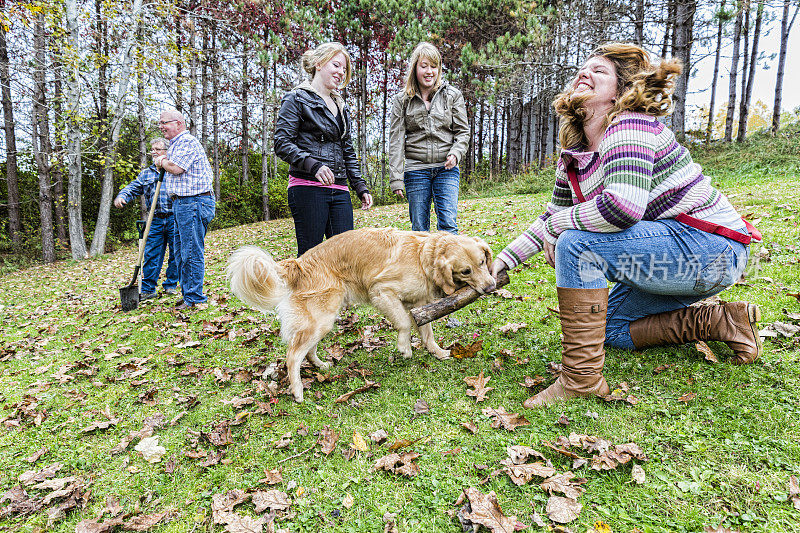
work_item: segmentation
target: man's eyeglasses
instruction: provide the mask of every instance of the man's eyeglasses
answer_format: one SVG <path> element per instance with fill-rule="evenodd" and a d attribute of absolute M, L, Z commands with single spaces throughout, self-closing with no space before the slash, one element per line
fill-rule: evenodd
<path fill-rule="evenodd" d="M 165 125 L 172 122 L 176 122 L 180 120 L 177 119 L 172 119 L 174 120 L 163 121 L 159 121 L 158 124 L 161 125 Z"/>

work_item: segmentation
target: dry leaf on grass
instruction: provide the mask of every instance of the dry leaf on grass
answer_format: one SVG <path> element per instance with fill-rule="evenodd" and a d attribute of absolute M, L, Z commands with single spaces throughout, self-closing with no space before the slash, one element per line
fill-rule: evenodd
<path fill-rule="evenodd" d="M 545 479 L 540 485 L 542 489 L 552 495 L 556 492 L 562 493 L 568 498 L 576 500 L 585 492 L 585 488 L 581 486 L 588 481 L 584 478 L 574 478 L 574 473 L 570 471 Z"/>
<path fill-rule="evenodd" d="M 472 421 L 467 421 L 469 422 L 462 422 L 461 425 L 463 427 L 473 434 L 477 433 L 478 429 L 477 425 Z"/>
<path fill-rule="evenodd" d="M 503 407 L 500 407 L 496 409 L 490 407 L 482 410 L 483 414 L 490 417 L 493 417 L 491 427 L 496 429 L 502 427 L 510 431 L 514 431 L 518 427 L 531 424 L 530 422 L 522 416 L 517 413 L 507 413 Z"/>
<path fill-rule="evenodd" d="M 260 513 L 267 509 L 278 511 L 287 510 L 291 504 L 291 499 L 287 493 L 277 490 L 271 490 L 267 491 L 256 491 L 252 496 L 252 501 L 255 507 L 256 512 Z"/>
<path fill-rule="evenodd" d="M 457 502 L 457 506 L 462 504 L 465 495 L 469 502 L 459 511 L 458 516 L 462 524 L 462 528 L 467 531 L 474 530 L 476 525 L 482 525 L 487 528 L 493 533 L 508 533 L 528 527 L 518 521 L 516 516 L 505 516 L 501 509 L 494 491 L 484 494 L 472 487 L 465 489 L 462 495 Z"/>
<path fill-rule="evenodd" d="M 717 358 L 711 349 L 706 343 L 702 341 L 697 341 L 695 346 L 698 351 L 704 355 L 704 359 L 709 362 L 713 363 L 717 363 L 719 362 Z"/>
<path fill-rule="evenodd" d="M 164 519 L 163 518 L 169 513 L 164 512 L 162 513 L 156 513 L 148 515 L 137 515 L 126 521 L 123 525 L 123 529 L 129 531 L 148 531 Z"/>
<path fill-rule="evenodd" d="M 355 431 L 353 434 L 353 441 L 350 446 L 352 448 L 356 450 L 364 452 L 368 452 L 369 448 L 366 443 L 363 437 L 359 432 Z"/>
<path fill-rule="evenodd" d="M 509 457 L 513 464 L 525 464 L 530 457 L 534 457 L 545 462 L 549 467 L 550 465 L 549 460 L 539 452 L 531 447 L 519 445 L 514 445 L 506 448 Z"/>
<path fill-rule="evenodd" d="M 425 415 L 430 414 L 430 407 L 428 403 L 422 399 L 418 399 L 413 407 L 414 413 L 418 415 Z"/>
<path fill-rule="evenodd" d="M 365 385 L 357 389 L 344 394 L 338 397 L 335 401 L 335 403 L 342 403 L 347 401 L 354 395 L 358 393 L 364 392 L 371 389 L 380 387 L 379 383 L 366 380 Z"/>
<path fill-rule="evenodd" d="M 375 444 L 380 444 L 388 438 L 388 434 L 385 430 L 381 429 L 369 434 L 368 436 Z"/>
<path fill-rule="evenodd" d="M 274 517 L 270 515 L 266 515 L 256 518 L 239 515 L 233 512 L 225 511 L 218 513 L 218 521 L 214 523 L 225 524 L 225 531 L 229 533 L 262 533 L 265 524 L 272 521 Z"/>
<path fill-rule="evenodd" d="M 47 466 L 38 471 L 31 470 L 25 472 L 18 477 L 19 482 L 25 485 L 31 485 L 35 483 L 44 481 L 55 476 L 55 475 L 62 467 L 62 463 L 54 463 Z"/>
<path fill-rule="evenodd" d="M 278 484 L 283 481 L 282 476 L 282 472 L 280 468 L 272 470 L 264 469 L 264 478 L 260 479 L 257 483 L 264 483 L 270 485 Z"/>
<path fill-rule="evenodd" d="M 540 375 L 536 375 L 532 377 L 528 376 L 525 377 L 525 382 L 519 384 L 527 388 L 532 388 L 542 384 L 546 379 Z"/>
<path fill-rule="evenodd" d="M 217 521 L 216 513 L 233 511 L 234 507 L 249 500 L 251 495 L 240 489 L 236 489 L 228 491 L 224 494 L 220 493 L 212 495 L 212 515 L 214 515 L 214 523 L 220 524 L 221 522 Z"/>
<path fill-rule="evenodd" d="M 792 502 L 794 508 L 800 510 L 800 486 L 798 486 L 798 480 L 796 476 L 792 475 L 789 479 L 788 484 L 789 498 Z"/>
<path fill-rule="evenodd" d="M 465 346 L 460 343 L 456 342 L 449 348 L 451 352 L 451 356 L 457 359 L 468 358 L 474 358 L 482 348 L 483 340 L 479 340 Z"/>
<path fill-rule="evenodd" d="M 637 484 L 641 484 L 645 483 L 646 479 L 645 472 L 643 468 L 640 465 L 636 464 L 632 468 L 632 473 L 631 471 L 632 478 Z"/>
<path fill-rule="evenodd" d="M 134 450 L 140 452 L 147 463 L 156 463 L 160 462 L 164 454 L 166 454 L 166 449 L 159 445 L 159 435 L 142 439 L 135 447 Z"/>
<path fill-rule="evenodd" d="M 339 438 L 339 434 L 326 425 L 320 432 L 319 444 L 321 445 L 322 451 L 325 455 L 329 455 L 335 450 L 336 444 Z"/>
<path fill-rule="evenodd" d="M 527 323 L 509 323 L 497 328 L 503 333 L 513 332 L 514 333 L 523 328 L 527 328 Z"/>
<path fill-rule="evenodd" d="M 413 461 L 420 457 L 419 453 L 411 451 L 401 454 L 393 453 L 378 459 L 374 466 L 374 470 L 384 470 L 409 477 L 415 477 L 419 472 L 419 467 Z"/>
<path fill-rule="evenodd" d="M 478 376 L 466 377 L 464 378 L 464 382 L 469 386 L 474 388 L 474 390 L 469 389 L 466 391 L 466 395 L 475 397 L 477 403 L 485 400 L 488 393 L 495 388 L 485 386 L 492 377 L 485 377 L 482 370 Z"/>
<path fill-rule="evenodd" d="M 556 472 L 555 468 L 548 466 L 543 463 L 538 461 L 533 463 L 519 464 L 514 464 L 511 459 L 506 459 L 500 462 L 504 466 L 504 470 L 516 485 L 521 486 L 530 482 L 534 477 L 547 478 L 554 475 Z"/>
<path fill-rule="evenodd" d="M 550 520 L 563 524 L 568 523 L 576 519 L 579 515 L 582 509 L 582 505 L 576 500 L 572 498 L 557 496 L 550 496 L 546 506 L 546 514 Z"/>
<path fill-rule="evenodd" d="M 697 395 L 693 392 L 688 392 L 679 397 L 677 401 L 685 403 L 687 403 L 695 399 Z"/>

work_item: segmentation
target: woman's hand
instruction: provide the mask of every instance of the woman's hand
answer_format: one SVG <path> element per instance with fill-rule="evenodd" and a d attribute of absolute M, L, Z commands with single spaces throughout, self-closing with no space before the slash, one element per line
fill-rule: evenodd
<path fill-rule="evenodd" d="M 403 189 L 398 189 L 393 191 L 393 193 L 399 198 L 403 199 L 404 197 L 404 193 Z"/>
<path fill-rule="evenodd" d="M 555 246 L 545 239 L 543 242 L 543 253 L 546 261 L 551 267 L 555 268 Z"/>
<path fill-rule="evenodd" d="M 445 163 L 445 170 L 449 170 L 453 168 L 457 165 L 457 159 L 455 155 L 451 154 L 447 156 Z"/>
<path fill-rule="evenodd" d="M 501 259 L 497 258 L 492 263 L 490 270 L 491 275 L 497 280 L 499 274 L 503 271 L 509 269 L 505 262 Z"/>
<path fill-rule="evenodd" d="M 364 193 L 361 198 L 362 204 L 361 209 L 364 210 L 369 210 L 370 208 L 373 204 L 373 197 L 368 193 Z"/>
<path fill-rule="evenodd" d="M 334 183 L 335 179 L 334 175 L 331 169 L 327 166 L 323 164 L 318 170 L 315 175 L 316 179 L 323 184 L 327 185 L 331 185 Z"/>

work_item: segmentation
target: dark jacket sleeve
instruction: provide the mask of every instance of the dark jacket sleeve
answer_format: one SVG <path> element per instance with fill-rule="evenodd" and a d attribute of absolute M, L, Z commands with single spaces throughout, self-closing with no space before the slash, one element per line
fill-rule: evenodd
<path fill-rule="evenodd" d="M 322 163 L 313 158 L 310 153 L 300 148 L 296 142 L 301 116 L 300 104 L 294 92 L 290 92 L 283 97 L 280 109 L 277 117 L 274 138 L 274 150 L 276 155 L 291 165 L 304 170 L 314 176 Z"/>
<path fill-rule="evenodd" d="M 146 167 L 144 170 L 140 172 L 134 180 L 117 194 L 117 197 L 121 197 L 127 204 L 140 195 L 144 194 L 144 179 L 149 171 Z"/>
<path fill-rule="evenodd" d="M 349 123 L 346 129 L 345 135 L 341 138 L 341 143 L 343 151 L 343 156 L 348 179 L 351 189 L 355 191 L 356 195 L 360 198 L 364 194 L 369 192 L 368 188 L 361 174 L 358 158 L 353 146 L 351 133 L 352 127 L 352 121 L 350 121 L 349 110 L 346 115 Z"/>

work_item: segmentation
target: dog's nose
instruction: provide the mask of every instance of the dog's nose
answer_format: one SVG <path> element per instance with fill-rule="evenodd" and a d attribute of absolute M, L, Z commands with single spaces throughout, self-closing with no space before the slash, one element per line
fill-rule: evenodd
<path fill-rule="evenodd" d="M 484 289 L 483 289 L 485 293 L 489 293 L 495 290 L 496 286 L 495 280 L 491 280 L 489 284 L 484 287 Z"/>

